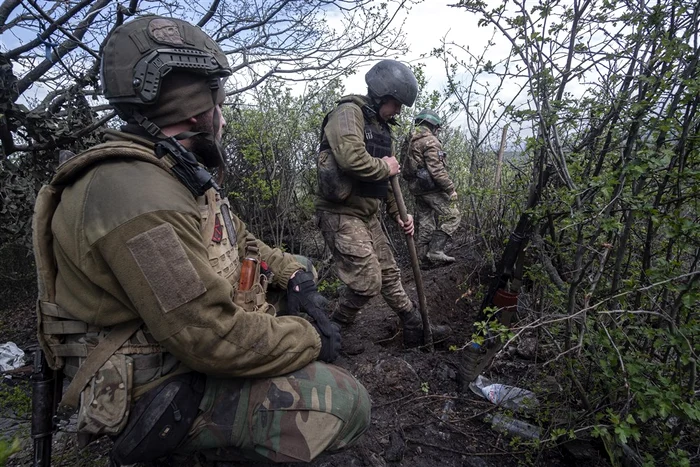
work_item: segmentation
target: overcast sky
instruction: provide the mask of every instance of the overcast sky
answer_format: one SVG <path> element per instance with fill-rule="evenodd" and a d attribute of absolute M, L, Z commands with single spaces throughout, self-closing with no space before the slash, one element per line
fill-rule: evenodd
<path fill-rule="evenodd" d="M 492 27 L 477 27 L 477 17 L 463 9 L 447 6 L 458 2 L 455 0 L 449 1 L 443 0 L 424 0 L 421 4 L 412 6 L 411 10 L 403 13 L 403 18 L 405 22 L 404 30 L 410 50 L 406 56 L 391 57 L 411 64 L 426 63 L 425 71 L 429 90 L 438 89 L 444 85 L 446 80 L 442 61 L 430 56 L 430 52 L 441 45 L 441 39 L 446 36 L 448 41 L 468 46 L 473 50 L 482 50 L 491 36 Z M 359 69 L 356 74 L 345 79 L 344 83 L 348 92 L 363 92 L 366 88 L 364 81 L 364 74 L 373 65 L 371 63 Z M 505 55 L 508 50 L 504 43 L 499 49 Z"/>
<path fill-rule="evenodd" d="M 483 50 L 492 35 L 492 27 L 477 27 L 477 16 L 459 8 L 449 7 L 449 3 L 457 3 L 457 0 L 426 0 L 411 6 L 409 10 L 402 11 L 397 19 L 397 25 L 404 21 L 403 31 L 410 51 L 404 56 L 390 57 L 412 64 L 425 63 L 424 69 L 429 91 L 443 88 L 446 82 L 444 66 L 441 60 L 429 56 L 430 52 L 441 44 L 441 39 L 446 36 L 447 40 L 465 46 L 469 46 L 472 51 L 477 52 Z M 359 68 L 355 74 L 345 79 L 343 83 L 347 93 L 364 93 L 366 89 L 364 75 L 375 61 Z M 509 52 L 505 42 L 501 39 L 492 50 L 494 55 L 503 57 Z M 15 46 L 17 41 L 10 33 L 0 36 L 0 42 L 4 48 Z M 39 86 L 32 90 L 25 97 L 43 93 Z M 291 86 L 303 93 L 304 86 L 301 82 L 299 86 Z M 458 118 L 454 123 L 459 124 L 462 119 Z M 332 25 L 333 17 L 328 18 Z M 421 109 L 411 109 L 415 112 Z"/>
<path fill-rule="evenodd" d="M 441 46 L 442 37 L 446 37 L 447 42 L 453 42 L 469 48 L 474 54 L 482 52 L 493 35 L 493 26 L 479 27 L 477 16 L 461 8 L 455 8 L 447 5 L 457 3 L 457 0 L 426 0 L 411 7 L 410 11 L 404 12 L 402 17 L 405 21 L 404 31 L 409 49 L 408 55 L 391 57 L 411 64 L 425 63 L 424 69 L 428 91 L 445 88 L 446 80 L 443 60 L 429 56 L 433 49 Z M 359 68 L 356 73 L 343 81 L 347 93 L 364 93 L 366 89 L 364 75 L 374 62 Z M 505 39 L 497 34 L 494 39 L 495 45 L 490 48 L 489 56 L 496 60 L 508 55 L 510 48 Z M 466 124 L 466 117 L 462 115 L 456 117 L 451 125 L 462 126 Z M 502 91 L 505 101 L 508 93 L 515 93 L 515 86 L 506 86 Z M 409 109 L 406 111 L 416 113 L 421 109 Z M 494 3 L 498 0 L 487 0 L 488 3 Z"/>

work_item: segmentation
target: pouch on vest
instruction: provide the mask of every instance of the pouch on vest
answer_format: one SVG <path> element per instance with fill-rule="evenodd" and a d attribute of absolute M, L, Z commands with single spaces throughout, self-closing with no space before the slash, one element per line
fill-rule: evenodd
<path fill-rule="evenodd" d="M 352 180 L 346 175 L 342 171 L 338 165 L 332 152 L 330 149 L 319 151 L 317 167 L 318 185 L 320 195 L 324 198 L 332 202 L 341 203 L 351 196 L 353 185 Z"/>
<path fill-rule="evenodd" d="M 77 421 L 77 432 L 98 435 L 119 433 L 127 423 L 131 401 L 133 381 L 133 359 L 127 355 L 119 354 L 113 354 L 102 366 L 90 380 L 82 392 Z"/>
<path fill-rule="evenodd" d="M 259 275 L 260 280 L 253 284 L 252 288 L 250 290 L 242 291 L 236 291 L 234 295 L 234 303 L 238 305 L 248 312 L 257 312 L 275 315 L 275 308 L 266 301 L 266 296 L 268 283 L 266 275 Z"/>
<path fill-rule="evenodd" d="M 416 178 L 418 181 L 418 185 L 421 190 L 428 191 L 436 190 L 437 188 L 432 177 L 426 167 L 422 167 L 416 171 Z"/>
<path fill-rule="evenodd" d="M 248 312 L 260 312 L 275 315 L 275 308 L 266 301 L 267 290 L 268 286 L 268 276 L 262 273 L 260 267 L 260 261 L 255 262 L 255 270 L 253 273 L 254 280 L 252 286 L 247 290 L 235 290 L 233 299 L 234 303 L 238 305 Z"/>
<path fill-rule="evenodd" d="M 143 395 L 133 406 L 127 426 L 114 441 L 111 458 L 118 465 L 124 465 L 151 461 L 173 452 L 186 437 L 199 411 L 199 405 L 203 397 L 206 380 L 205 376 L 199 373 L 187 373 L 172 377 L 162 384 Z"/>
<path fill-rule="evenodd" d="M 33 242 L 33 249 L 37 268 L 38 290 L 38 297 L 36 305 L 37 327 L 37 336 L 39 344 L 44 352 L 49 365 L 54 371 L 63 368 L 64 360 L 60 355 L 56 355 L 53 348 L 62 342 L 57 335 L 47 335 L 42 332 L 44 322 L 58 320 L 60 318 L 42 314 L 42 302 L 55 303 L 56 262 L 53 251 L 53 235 L 51 229 L 51 223 L 56 209 L 60 201 L 63 187 L 50 185 L 44 185 L 38 193 L 34 209 L 34 215 L 32 220 Z"/>

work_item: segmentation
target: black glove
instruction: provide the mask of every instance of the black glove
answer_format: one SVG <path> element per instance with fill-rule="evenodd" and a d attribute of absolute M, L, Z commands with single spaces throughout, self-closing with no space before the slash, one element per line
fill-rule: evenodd
<path fill-rule="evenodd" d="M 312 320 L 312 323 L 321 337 L 322 347 L 319 359 L 328 362 L 334 361 L 337 357 L 341 344 L 339 326 L 330 320 L 325 310 L 327 301 L 318 291 L 311 272 L 299 271 L 288 282 L 287 305 L 287 314 L 297 316 L 303 311 L 307 313 Z"/>
<path fill-rule="evenodd" d="M 305 312 L 315 319 L 317 319 L 317 315 L 322 315 L 326 316 L 325 309 L 327 301 L 318 291 L 311 272 L 299 270 L 288 282 L 287 295 L 287 307 L 286 314 L 298 317 L 303 310 Z"/>
<path fill-rule="evenodd" d="M 331 363 L 337 359 L 341 346 L 340 325 L 331 322 L 327 317 L 324 319 L 328 320 L 328 326 L 321 327 L 317 320 L 311 323 L 318 333 L 321 339 L 321 348 L 318 359 L 325 362 Z"/>

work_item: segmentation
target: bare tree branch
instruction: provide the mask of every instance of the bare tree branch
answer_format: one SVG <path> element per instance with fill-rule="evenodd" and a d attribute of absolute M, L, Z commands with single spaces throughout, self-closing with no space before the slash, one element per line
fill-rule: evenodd
<path fill-rule="evenodd" d="M 10 103 L 19 102 L 26 107 L 15 106 L 10 120 L 3 123 L 3 148 L 8 154 L 28 147 L 46 149 L 55 139 L 49 132 L 64 119 L 71 119 L 70 102 L 77 95 L 92 96 L 93 115 L 106 104 L 99 99 L 100 90 L 97 78 L 102 50 L 108 34 L 130 16 L 151 14 L 181 17 L 193 21 L 218 40 L 228 57 L 234 73 L 227 82 L 227 95 L 234 96 L 248 92 L 274 76 L 290 82 L 306 80 L 329 80 L 349 73 L 361 63 L 391 53 L 399 53 L 405 50 L 405 42 L 397 16 L 412 0 L 390 0 L 379 5 L 370 1 L 316 0 L 297 2 L 290 0 L 213 0 L 204 8 L 200 3 L 183 5 L 164 0 L 142 3 L 132 0 L 123 5 L 116 0 L 71 0 L 43 4 L 38 0 L 2 0 L 0 7 L 0 27 L 17 28 L 18 45 L 4 54 L 17 76 L 16 93 L 8 97 Z M 57 41 L 57 33 L 66 37 Z"/>
<path fill-rule="evenodd" d="M 37 38 L 21 46 L 7 52 L 6 55 L 9 59 L 13 59 L 26 52 L 40 45 L 45 41 L 60 27 L 75 16 L 78 12 L 91 3 L 94 0 L 83 0 L 58 19 L 53 20 L 49 17 L 50 26 L 44 29 Z M 35 2 L 29 1 L 38 11 L 42 11 L 38 7 Z M 19 4 L 23 0 L 17 0 Z"/>
<path fill-rule="evenodd" d="M 8 17 L 16 7 L 20 4 L 20 0 L 5 0 L 0 7 L 0 32 L 2 32 Z"/>
<path fill-rule="evenodd" d="M 220 2 L 220 0 L 214 0 L 209 9 L 207 12 L 197 24 L 197 26 L 202 27 L 204 27 L 206 24 L 213 16 L 215 14 Z"/>
<path fill-rule="evenodd" d="M 21 95 L 25 91 L 37 80 L 53 67 L 55 62 L 54 55 L 56 59 L 63 57 L 78 46 L 78 44 L 96 17 L 96 13 L 102 8 L 108 4 L 110 0 L 97 0 L 92 6 L 89 13 L 84 20 L 79 23 L 74 35 L 75 39 L 70 39 L 63 42 L 54 50 L 51 59 L 46 59 L 41 63 L 25 75 L 18 83 L 18 89 Z"/>

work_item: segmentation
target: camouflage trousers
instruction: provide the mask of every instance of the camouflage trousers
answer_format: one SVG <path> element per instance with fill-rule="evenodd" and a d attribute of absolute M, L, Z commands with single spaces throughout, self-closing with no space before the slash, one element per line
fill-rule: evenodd
<path fill-rule="evenodd" d="M 412 309 L 412 304 L 402 285 L 400 272 L 376 215 L 368 223 L 357 217 L 323 211 L 319 211 L 317 221 L 325 241 L 332 253 L 334 262 L 333 266 L 335 274 L 347 287 L 340 290 L 340 304 L 352 308 L 359 309 L 380 292 L 387 303 L 395 312 L 400 313 Z"/>
<path fill-rule="evenodd" d="M 247 459 L 259 461 L 287 462 L 310 461 L 325 451 L 336 451 L 353 445 L 369 427 L 371 403 L 368 393 L 361 383 L 344 369 L 319 362 L 314 362 L 299 370 L 284 376 L 270 378 L 222 379 L 207 377 L 205 393 L 200 405 L 200 412 L 184 442 L 176 451 L 180 454 L 200 453 L 210 461 L 227 461 Z"/>
<path fill-rule="evenodd" d="M 430 243 L 434 230 L 441 230 L 451 237 L 457 230 L 461 220 L 461 215 L 456 206 L 456 202 L 449 199 L 449 195 L 443 192 L 415 195 L 417 233 L 416 242 L 418 247 L 426 246 Z"/>

